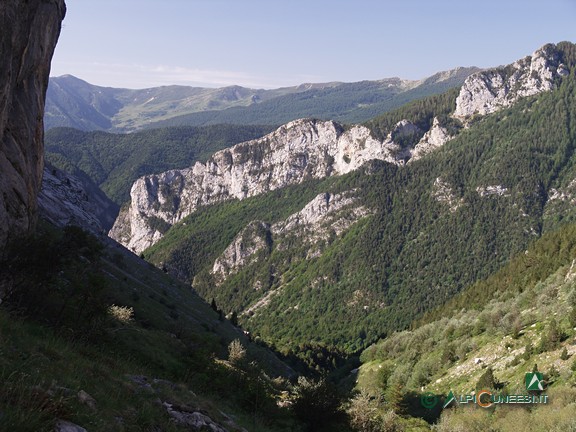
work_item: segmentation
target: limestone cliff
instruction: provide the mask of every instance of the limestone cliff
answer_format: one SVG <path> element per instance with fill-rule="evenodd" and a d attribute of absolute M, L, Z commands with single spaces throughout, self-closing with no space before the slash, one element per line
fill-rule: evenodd
<path fill-rule="evenodd" d="M 359 204 L 354 190 L 338 194 L 323 193 L 318 195 L 301 210 L 291 215 L 286 219 L 275 223 L 271 225 L 262 221 L 253 221 L 237 235 L 233 241 L 217 259 L 213 266 L 212 273 L 215 277 L 215 282 L 219 283 L 242 268 L 258 259 L 258 252 L 263 251 L 270 254 L 272 247 L 282 251 L 287 248 L 286 244 L 294 244 L 293 237 L 298 239 L 300 245 L 306 247 L 308 258 L 318 256 L 322 253 L 322 244 L 330 243 L 332 237 L 338 237 L 358 220 L 371 213 L 367 208 Z"/>
<path fill-rule="evenodd" d="M 40 216 L 58 226 L 75 225 L 97 234 L 105 233 L 111 228 L 118 213 L 118 206 L 113 202 L 89 179 L 81 179 L 69 174 L 54 167 L 46 164 L 43 175 L 41 191 L 38 196 L 38 203 Z"/>
<path fill-rule="evenodd" d="M 432 126 L 429 131 L 426 132 L 411 152 L 410 157 L 411 155 L 410 161 L 416 160 L 433 151 L 442 146 L 451 139 L 453 138 L 444 127 L 441 126 L 438 118 L 434 118 Z"/>
<path fill-rule="evenodd" d="M 12 239 L 29 232 L 34 227 L 37 215 L 37 195 L 40 189 L 43 167 L 43 117 L 45 97 L 52 55 L 58 38 L 65 13 L 65 0 L 10 0 L 0 3 L 0 119 L 0 250 Z"/>
<path fill-rule="evenodd" d="M 288 123 L 263 138 L 246 142 L 216 153 L 205 163 L 198 162 L 191 168 L 142 177 L 135 182 L 131 190 L 131 205 L 124 208 L 110 233 L 111 237 L 138 253 L 155 243 L 162 237 L 162 231 L 193 212 L 200 206 L 232 199 L 242 199 L 312 179 L 344 174 L 357 169 L 367 161 L 376 159 L 402 165 L 410 155 L 410 150 L 401 148 L 392 138 L 414 133 L 419 129 L 407 120 L 400 121 L 384 141 L 376 140 L 365 126 L 354 126 L 347 130 L 336 122 L 304 119 Z"/>
<path fill-rule="evenodd" d="M 369 160 L 380 160 L 399 165 L 415 160 L 442 146 L 453 137 L 441 123 L 440 118 L 434 118 L 428 130 L 423 130 L 406 119 L 399 121 L 382 141 L 373 137 L 369 129 L 363 126 L 354 126 L 348 129 L 334 122 L 304 119 L 290 122 L 263 138 L 243 143 L 216 153 L 205 163 L 197 163 L 191 168 L 142 177 L 135 182 L 131 191 L 131 202 L 122 211 L 109 235 L 121 243 L 138 253 L 160 240 L 166 230 L 201 206 L 232 199 L 242 199 L 312 179 L 344 174 L 357 169 Z M 485 115 L 512 104 L 520 98 L 551 90 L 569 70 L 562 64 L 563 54 L 561 47 L 550 44 L 538 49 L 534 54 L 505 67 L 479 72 L 467 78 L 458 96 L 453 117 L 465 121 L 473 115 Z M 416 137 L 416 145 L 398 144 L 412 142 Z"/>
<path fill-rule="evenodd" d="M 458 96 L 454 116 L 458 118 L 466 118 L 476 114 L 485 115 L 514 104 L 518 99 L 551 90 L 557 80 L 568 74 L 568 70 L 561 62 L 561 52 L 554 44 L 547 44 L 530 55 L 506 67 L 482 71 L 469 76 L 465 81 Z"/>

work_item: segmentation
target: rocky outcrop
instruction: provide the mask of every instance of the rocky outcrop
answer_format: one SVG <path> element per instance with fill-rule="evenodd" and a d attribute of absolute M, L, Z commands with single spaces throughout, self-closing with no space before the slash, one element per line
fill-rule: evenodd
<path fill-rule="evenodd" d="M 493 69 L 479 72 L 469 76 L 464 83 L 457 99 L 454 116 L 458 118 L 467 118 L 476 114 L 485 115 L 514 104 L 518 99 L 551 90 L 558 78 L 568 75 L 568 70 L 561 62 L 562 54 L 554 44 L 547 44 L 530 55 L 503 68 Z"/>
<path fill-rule="evenodd" d="M 449 134 L 446 128 L 442 127 L 437 117 L 433 118 L 433 124 L 430 130 L 426 132 L 411 152 L 410 157 L 410 161 L 416 160 L 428 154 L 442 146 L 454 137 Z"/>
<path fill-rule="evenodd" d="M 548 201 L 552 202 L 556 201 L 569 203 L 573 205 L 576 204 L 576 179 L 573 179 L 566 187 L 562 188 L 551 188 L 548 192 Z"/>
<path fill-rule="evenodd" d="M 319 256 L 321 251 L 320 243 L 329 241 L 332 236 L 337 237 L 361 218 L 371 213 L 367 208 L 358 204 L 358 200 L 354 195 L 354 191 L 334 195 L 329 193 L 319 194 L 301 210 L 291 215 L 286 219 L 271 225 L 261 221 L 254 221 L 241 231 L 215 262 L 212 271 L 217 284 L 238 271 L 243 267 L 252 264 L 258 257 L 258 252 L 263 251 L 268 253 L 275 247 L 281 250 L 286 248 L 284 240 L 288 237 L 296 237 L 300 246 L 306 246 L 308 250 L 308 258 Z M 288 241 L 289 245 L 294 241 Z"/>
<path fill-rule="evenodd" d="M 261 221 L 253 221 L 237 235 L 233 241 L 225 250 L 219 258 L 214 263 L 212 272 L 216 277 L 216 281 L 219 282 L 223 280 L 231 274 L 235 273 L 238 269 L 250 263 L 257 252 L 270 246 L 271 240 L 271 236 L 270 225 Z"/>
<path fill-rule="evenodd" d="M 339 236 L 354 223 L 371 212 L 367 208 L 358 204 L 358 199 L 354 194 L 355 190 L 338 194 L 323 193 L 317 196 L 298 212 L 290 216 L 284 221 L 280 221 L 273 225 L 271 230 L 274 235 L 282 235 L 295 234 L 303 241 L 312 245 L 329 238 L 331 234 Z"/>
<path fill-rule="evenodd" d="M 355 170 L 368 161 L 376 159 L 402 165 L 411 153 L 393 141 L 399 137 L 423 132 L 407 120 L 400 121 L 383 142 L 371 137 L 370 130 L 362 126 L 355 126 L 347 130 L 335 122 L 304 119 L 288 123 L 263 138 L 246 142 L 216 153 L 205 163 L 197 162 L 191 169 L 173 170 L 161 174 L 142 177 L 135 182 L 131 190 L 131 205 L 123 210 L 110 233 L 111 237 L 138 253 L 150 246 L 161 238 L 165 229 L 195 211 L 198 207 L 232 199 L 242 199 L 312 179 L 344 174 Z"/>
<path fill-rule="evenodd" d="M 462 206 L 464 202 L 463 198 L 459 198 L 453 190 L 451 185 L 446 181 L 439 177 L 435 181 L 432 188 L 432 195 L 435 200 L 448 206 L 450 212 L 454 213 Z"/>
<path fill-rule="evenodd" d="M 138 253 L 157 242 L 169 227 L 202 206 L 233 199 L 242 199 L 312 179 L 344 174 L 357 169 L 369 160 L 380 160 L 399 165 L 416 160 L 442 146 L 453 137 L 435 117 L 429 130 L 424 130 L 407 120 L 402 120 L 395 125 L 384 140 L 375 139 L 366 127 L 354 126 L 348 129 L 332 121 L 298 120 L 285 125 L 263 138 L 243 143 L 216 153 L 205 163 L 196 163 L 192 168 L 143 177 L 134 182 L 131 192 L 131 203 L 121 213 L 109 235 L 132 250 Z M 551 90 L 569 70 L 561 63 L 565 53 L 559 48 L 552 44 L 542 47 L 533 54 L 506 67 L 478 72 L 467 78 L 458 96 L 453 117 L 464 122 L 473 115 L 483 115 L 511 105 L 520 98 Z M 436 186 L 435 196 L 441 201 L 448 203 L 453 211 L 459 204 L 448 199 L 447 190 L 440 181 Z"/>
<path fill-rule="evenodd" d="M 500 197 L 505 196 L 510 196 L 509 192 L 507 188 L 501 185 L 491 185 L 487 186 L 477 186 L 476 191 L 481 197 L 498 196 Z"/>
<path fill-rule="evenodd" d="M 220 432 L 229 432 L 223 427 L 215 422 L 208 416 L 198 411 L 195 411 L 190 408 L 173 405 L 167 402 L 163 402 L 163 405 L 172 419 L 178 424 L 190 428 L 190 430 Z"/>
<path fill-rule="evenodd" d="M 47 220 L 57 226 L 75 225 L 98 234 L 107 232 L 113 224 L 119 210 L 117 205 L 113 202 L 94 184 L 88 179 L 82 180 L 72 175 L 66 173 L 50 165 L 46 165 L 44 170 L 41 190 L 38 196 L 38 203 L 40 215 Z"/>
<path fill-rule="evenodd" d="M 0 51 L 2 58 L 0 65 L 0 250 L 9 241 L 33 230 L 37 216 L 37 195 L 40 189 L 43 167 L 43 117 L 45 97 L 52 56 L 60 31 L 65 12 L 64 0 L 13 0 L 0 3 Z"/>
<path fill-rule="evenodd" d="M 63 420 L 58 420 L 54 429 L 55 432 L 87 432 L 87 430 L 86 429 L 71 422 Z"/>

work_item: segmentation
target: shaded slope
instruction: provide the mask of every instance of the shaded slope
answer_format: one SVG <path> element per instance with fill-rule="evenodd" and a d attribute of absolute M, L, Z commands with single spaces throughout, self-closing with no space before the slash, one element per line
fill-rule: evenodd
<path fill-rule="evenodd" d="M 287 411 L 277 408 L 275 400 L 283 386 L 282 379 L 275 382 L 268 377 L 289 376 L 294 373 L 269 351 L 250 342 L 243 332 L 224 319 L 187 287 L 105 238 L 98 240 L 73 227 L 58 231 L 44 223 L 36 237 L 14 246 L 8 259 L 1 262 L 12 271 L 0 275 L 0 287 L 11 287 L 10 292 L 2 292 L 3 300 L 0 310 L 0 327 L 2 331 L 0 369 L 2 424 L 11 430 L 54 430 L 58 420 L 71 421 L 93 431 L 107 431 L 122 428 L 141 430 L 160 428 L 169 431 L 185 430 L 181 417 L 175 421 L 169 409 L 191 415 L 197 412 L 229 431 L 241 431 L 243 426 L 264 430 L 285 430 L 284 422 L 296 423 Z M 246 363 L 229 362 L 228 346 L 234 339 L 244 346 Z"/>
<path fill-rule="evenodd" d="M 241 231 L 240 214 L 259 201 L 266 208 L 274 202 L 275 216 L 260 213 L 257 218 L 271 224 L 288 212 L 288 200 L 273 200 L 273 195 L 202 209 L 202 218 L 192 215 L 170 230 L 162 241 L 144 254 L 154 262 L 174 266 L 206 298 L 213 297 L 230 312 L 237 311 L 243 325 L 283 350 L 297 350 L 298 345 L 309 341 L 337 346 L 353 352 L 391 331 L 407 326 L 414 318 L 447 300 L 467 285 L 489 275 L 541 233 L 557 224 L 558 202 L 549 199 L 552 189 L 566 188 L 575 177 L 574 132 L 571 125 L 576 115 L 574 107 L 574 78 L 571 74 L 555 91 L 520 101 L 515 106 L 479 120 L 437 152 L 400 169 L 384 163 L 370 163 L 365 169 L 326 183 L 315 183 L 308 188 L 310 194 L 355 190 L 361 204 L 372 210 L 374 214 L 365 218 L 340 235 L 329 238 L 322 246 L 320 255 L 309 255 L 310 248 L 298 237 L 275 244 L 255 260 L 217 287 L 210 273 L 214 257 L 224 251 L 225 241 L 216 243 L 205 253 L 194 240 L 207 235 L 219 237 L 206 222 L 216 217 L 227 229 L 226 242 L 230 242 Z M 272 292 L 265 305 L 252 315 L 240 315 Z M 573 211 L 562 211 L 565 219 L 573 218 Z"/>

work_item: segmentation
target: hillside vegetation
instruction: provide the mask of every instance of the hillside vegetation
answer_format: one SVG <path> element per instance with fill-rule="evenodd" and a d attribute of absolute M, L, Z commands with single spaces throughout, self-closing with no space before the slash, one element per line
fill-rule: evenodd
<path fill-rule="evenodd" d="M 447 301 L 466 286 L 491 274 L 545 231 L 574 219 L 574 209 L 567 204 L 572 196 L 572 181 L 576 176 L 574 149 L 576 138 L 574 128 L 576 83 L 573 72 L 554 91 L 519 101 L 515 106 L 486 117 L 474 119 L 465 130 L 454 120 L 453 127 L 461 133 L 437 152 L 401 168 L 384 163 L 371 163 L 362 170 L 339 178 L 294 187 L 267 195 L 205 208 L 170 229 L 163 240 L 143 254 L 155 264 L 164 265 L 189 282 L 207 300 L 213 299 L 228 313 L 236 312 L 242 325 L 285 354 L 311 355 L 309 345 L 354 353 L 389 333 L 407 327 L 413 319 Z M 329 236 L 319 244 L 321 254 L 313 253 L 305 238 L 290 236 L 276 239 L 254 259 L 218 285 L 210 273 L 215 260 L 251 218 L 274 224 L 303 206 L 307 198 L 326 192 L 336 194 L 342 191 L 353 191 L 359 203 L 371 211 L 340 235 Z M 419 101 L 377 119 L 369 124 L 378 135 L 400 118 L 429 123 L 434 116 L 444 116 L 451 111 L 455 93 L 451 93 Z"/>
<path fill-rule="evenodd" d="M 304 117 L 311 117 L 349 122 L 365 121 L 381 113 L 398 107 L 412 100 L 439 93 L 461 85 L 466 77 L 479 69 L 471 67 L 442 72 L 420 81 L 408 81 L 397 78 L 351 83 L 338 82 L 307 84 L 268 90 L 231 86 L 220 88 L 200 88 L 180 86 L 167 86 L 137 90 L 109 88 L 95 86 L 70 75 L 51 78 L 48 89 L 44 122 L 47 130 L 57 127 L 70 127 L 82 130 L 97 130 L 121 132 L 131 132 L 147 128 L 155 128 L 171 126 L 193 126 L 212 125 L 225 123 L 238 125 L 281 124 Z"/>
<path fill-rule="evenodd" d="M 44 224 L 35 236 L 11 247 L 8 255 L 0 264 L 11 271 L 0 274 L 3 302 L 0 309 L 0 402 L 3 430 L 20 431 L 53 431 L 59 421 L 70 421 L 92 431 L 190 430 L 184 422 L 201 419 L 213 431 L 212 424 L 234 431 L 249 430 L 272 431 L 293 430 L 303 424 L 290 408 L 277 406 L 282 399 L 290 400 L 298 389 L 287 381 L 296 374 L 270 352 L 250 342 L 244 334 L 182 284 L 112 242 L 99 240 L 73 226 L 59 230 Z"/>
<path fill-rule="evenodd" d="M 131 134 L 115 134 L 103 132 L 88 132 L 67 128 L 55 128 L 47 132 L 45 137 L 46 159 L 55 166 L 78 177 L 87 176 L 105 192 L 108 197 L 120 205 L 129 200 L 130 189 L 134 181 L 143 175 L 192 166 L 195 161 L 207 159 L 214 152 L 235 144 L 260 137 L 273 130 L 272 126 L 241 126 L 217 125 L 204 127 L 184 127 L 155 129 Z"/>
<path fill-rule="evenodd" d="M 545 234 L 525 251 L 514 257 L 509 264 L 493 275 L 467 288 L 445 306 L 409 331 L 395 333 L 363 352 L 361 359 L 363 363 L 357 381 L 357 388 L 364 395 L 372 395 L 363 410 L 373 410 L 373 431 L 385 430 L 381 420 L 391 411 L 409 418 L 418 417 L 437 422 L 436 430 L 447 431 L 466 429 L 470 427 L 507 431 L 519 429 L 529 431 L 569 430 L 575 426 L 576 368 L 574 340 L 576 321 L 576 225 L 568 224 L 557 230 Z M 550 404 L 533 407 L 503 407 L 484 409 L 474 406 L 456 406 L 442 411 L 441 407 L 450 391 L 460 396 L 484 389 L 505 394 L 526 394 L 525 374 L 536 368 L 544 374 Z M 423 393 L 437 395 L 438 405 L 426 410 L 419 401 Z"/>

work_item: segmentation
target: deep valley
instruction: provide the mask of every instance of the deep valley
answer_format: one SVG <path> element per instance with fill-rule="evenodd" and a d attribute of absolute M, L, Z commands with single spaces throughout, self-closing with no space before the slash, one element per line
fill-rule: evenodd
<path fill-rule="evenodd" d="M 0 47 L 10 53 L 0 63 L 0 279 L 0 429 L 8 431 L 204 431 L 223 432 L 340 431 L 344 432 L 501 430 L 560 431 L 576 429 L 576 45 L 571 42 L 549 43 L 511 64 L 493 68 L 456 68 L 419 81 L 396 78 L 351 83 L 329 82 L 266 90 L 235 86 L 215 88 L 168 86 L 136 90 L 96 86 L 70 75 L 49 78 L 50 63 L 66 10 L 63 0 L 16 0 L 0 5 Z"/>

